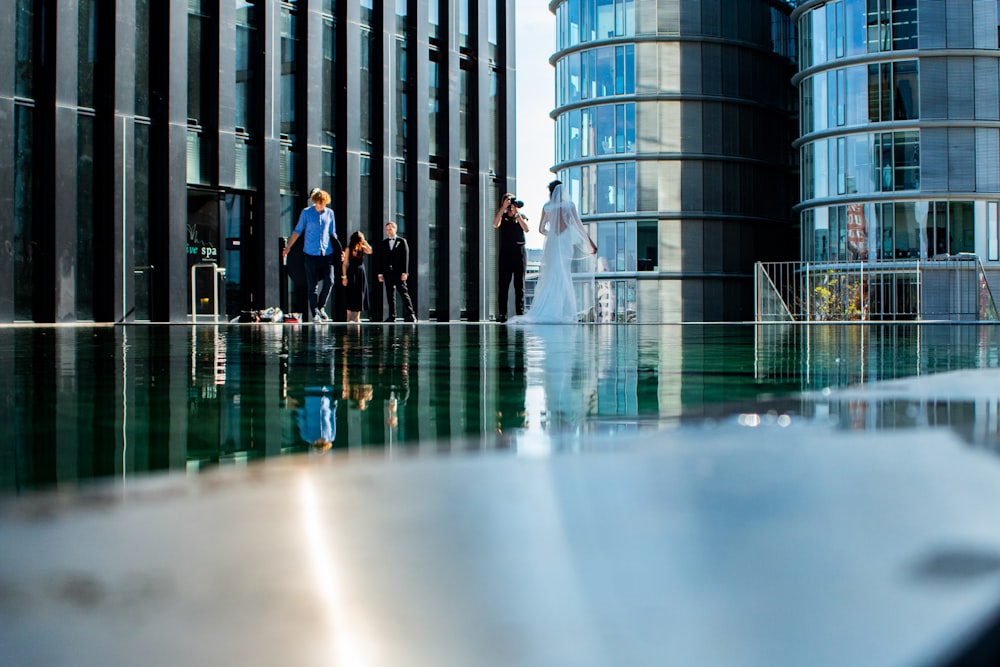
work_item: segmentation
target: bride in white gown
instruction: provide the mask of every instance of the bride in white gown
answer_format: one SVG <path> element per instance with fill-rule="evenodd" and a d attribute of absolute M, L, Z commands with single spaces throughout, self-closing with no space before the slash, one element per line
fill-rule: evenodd
<path fill-rule="evenodd" d="M 575 207 L 562 183 L 557 180 L 549 184 L 550 200 L 544 205 L 539 225 L 539 232 L 546 237 L 544 244 L 539 274 L 531 306 L 525 314 L 508 319 L 508 324 L 529 323 L 577 323 L 582 315 L 593 307 L 593 285 L 583 287 L 579 301 L 573 280 L 572 263 L 578 245 L 584 256 L 592 259 L 598 250 L 584 227 Z M 585 275 L 593 275 L 592 267 Z"/>

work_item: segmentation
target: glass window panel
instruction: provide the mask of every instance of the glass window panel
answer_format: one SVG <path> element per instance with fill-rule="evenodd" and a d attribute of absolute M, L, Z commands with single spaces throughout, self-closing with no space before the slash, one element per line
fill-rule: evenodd
<path fill-rule="evenodd" d="M 998 202 L 988 202 L 987 209 L 987 253 L 989 261 L 996 261 L 1000 260 L 1000 217 L 998 217 Z"/>
<path fill-rule="evenodd" d="M 438 0 L 430 0 L 428 6 L 429 38 L 433 39 L 439 37 L 440 33 L 440 28 L 439 9 Z"/>
<path fill-rule="evenodd" d="M 836 123 L 838 127 L 845 125 L 847 117 L 847 106 L 848 102 L 847 87 L 847 77 L 844 69 L 840 69 L 836 71 L 837 98 Z"/>
<path fill-rule="evenodd" d="M 895 237 L 895 249 L 897 258 L 921 258 L 921 246 L 926 247 L 926 239 L 922 225 L 918 223 L 916 207 L 914 202 L 902 202 L 894 204 Z M 921 221 L 926 222 L 926 211 Z"/>
<path fill-rule="evenodd" d="M 635 212 L 637 208 L 636 179 L 636 164 L 633 162 L 626 163 L 625 176 L 625 193 L 626 201 L 625 210 L 628 212 Z"/>
<path fill-rule="evenodd" d="M 149 0 L 136 0 L 135 11 L 135 112 L 137 116 L 149 117 L 150 83 L 149 67 L 150 63 L 150 13 Z"/>
<path fill-rule="evenodd" d="M 837 58 L 843 58 L 847 50 L 846 40 L 847 42 L 847 26 L 844 17 L 844 4 L 842 1 L 833 3 L 837 24 L 835 30 L 837 43 L 836 54 Z"/>
<path fill-rule="evenodd" d="M 880 69 L 878 64 L 872 64 L 868 66 L 868 114 L 870 122 L 880 122 L 881 118 Z"/>
<path fill-rule="evenodd" d="M 625 48 L 621 46 L 615 48 L 615 94 L 620 95 L 625 93 L 625 84 L 624 77 L 626 68 L 625 59 Z"/>
<path fill-rule="evenodd" d="M 428 112 L 429 116 L 428 129 L 428 146 L 429 154 L 433 156 L 439 155 L 439 85 L 439 64 L 434 60 L 430 60 L 428 64 Z"/>
<path fill-rule="evenodd" d="M 892 50 L 912 49 L 917 48 L 917 11 L 916 0 L 892 0 Z"/>
<path fill-rule="evenodd" d="M 596 50 L 595 97 L 603 97 L 613 95 L 615 82 L 614 78 L 615 60 L 615 47 L 603 47 Z"/>
<path fill-rule="evenodd" d="M 895 132 L 894 141 L 895 190 L 915 190 L 919 188 L 919 133 L 915 131 Z"/>
<path fill-rule="evenodd" d="M 35 0 L 17 0 L 15 36 L 15 94 L 20 97 L 28 99 L 34 98 L 34 81 L 33 72 L 35 43 L 34 34 L 35 12 Z"/>
<path fill-rule="evenodd" d="M 394 42 L 396 51 L 395 55 L 397 75 L 394 82 L 395 94 L 395 147 L 395 156 L 406 157 L 408 128 L 407 105 L 407 90 L 408 86 L 407 67 L 407 44 L 405 39 L 396 38 Z"/>
<path fill-rule="evenodd" d="M 255 77 L 254 58 L 258 51 L 252 5 L 245 5 L 237 9 L 235 63 L 235 126 L 248 134 L 257 127 L 256 123 L 253 86 Z M 324 48 L 324 58 L 327 55 Z"/>
<path fill-rule="evenodd" d="M 581 214 L 590 214 L 595 212 L 595 206 L 594 202 L 596 186 L 595 180 L 596 166 L 588 165 L 581 168 L 574 168 L 570 170 L 571 174 L 575 171 L 579 171 L 578 184 L 579 189 L 578 191 L 580 199 L 578 209 Z"/>
<path fill-rule="evenodd" d="M 373 134 L 373 113 L 372 108 L 375 91 L 375 86 L 381 84 L 381 76 L 374 76 L 371 71 L 373 59 L 373 38 L 371 29 L 361 28 L 359 44 L 360 52 L 360 75 L 359 98 L 357 102 L 360 112 L 360 149 L 364 152 L 370 152 L 372 148 Z"/>
<path fill-rule="evenodd" d="M 636 271 L 657 271 L 659 267 L 658 254 L 659 245 L 657 221 L 637 221 L 636 256 Z"/>
<path fill-rule="evenodd" d="M 892 63 L 893 73 L 893 82 L 894 120 L 918 119 L 919 115 L 918 101 L 919 97 L 918 80 L 918 70 L 917 61 L 904 61 Z"/>
<path fill-rule="evenodd" d="M 339 86 L 337 75 L 336 58 L 337 37 L 336 32 L 336 25 L 332 18 L 323 18 L 322 48 L 323 54 L 321 87 L 327 92 L 321 98 L 321 119 L 323 138 L 323 145 L 331 148 L 336 147 L 336 109 L 342 108 L 334 102 Z"/>
<path fill-rule="evenodd" d="M 595 167 L 597 172 L 595 198 L 596 208 L 595 212 L 599 214 L 612 213 L 616 211 L 616 164 L 599 164 Z"/>
<path fill-rule="evenodd" d="M 812 30 L 813 30 L 812 12 L 805 12 L 800 19 L 799 52 L 799 60 L 802 70 L 812 66 L 813 62 L 812 54 L 813 46 Z"/>
<path fill-rule="evenodd" d="M 626 184 L 625 167 L 625 163 L 618 163 L 616 166 L 616 189 L 615 198 L 616 212 L 625 212 L 626 208 L 625 186 Z"/>
<path fill-rule="evenodd" d="M 624 153 L 626 149 L 626 105 L 615 105 L 615 153 Z"/>
<path fill-rule="evenodd" d="M 80 115 L 78 119 L 78 132 L 76 236 L 76 246 L 75 269 L 73 260 L 58 258 L 63 280 L 72 280 L 76 290 L 76 302 L 75 315 L 77 320 L 94 320 L 94 188 L 95 182 L 94 159 L 94 116 Z"/>
<path fill-rule="evenodd" d="M 581 130 L 582 138 L 581 157 L 587 157 L 595 154 L 596 132 L 594 125 L 594 108 L 587 108 L 582 110 L 581 117 Z"/>
<path fill-rule="evenodd" d="M 470 11 L 469 4 L 470 0 L 456 0 L 457 8 L 457 29 L 460 47 L 467 47 L 470 42 Z"/>
<path fill-rule="evenodd" d="M 634 45 L 626 45 L 625 50 L 625 94 L 631 95 L 635 93 L 635 49 Z"/>
<path fill-rule="evenodd" d="M 468 161 L 470 158 L 470 135 L 475 131 L 475 127 L 469 123 L 470 87 L 470 76 L 468 71 L 463 68 L 459 69 L 459 132 L 460 136 L 459 157 L 460 161 Z"/>
<path fill-rule="evenodd" d="M 801 111 L 800 115 L 801 121 L 801 132 L 803 135 L 811 133 L 814 129 L 813 106 L 815 81 L 815 77 L 809 77 L 803 81 L 801 88 Z"/>
<path fill-rule="evenodd" d="M 881 172 L 880 187 L 881 191 L 888 192 L 894 190 L 893 153 L 893 135 L 890 133 L 882 133 L 876 136 L 876 150 L 879 156 L 879 167 Z"/>
<path fill-rule="evenodd" d="M 828 111 L 828 97 L 832 92 L 829 85 L 825 85 L 824 76 L 821 74 L 815 77 L 813 107 L 814 131 L 825 130 L 828 126 L 829 109 Z"/>
<path fill-rule="evenodd" d="M 77 104 L 81 107 L 93 108 L 95 104 L 95 76 L 98 59 L 98 7 L 97 0 L 80 0 L 78 7 L 78 55 L 77 59 L 78 79 L 78 95 Z"/>
<path fill-rule="evenodd" d="M 617 262 L 617 224 L 613 222 L 600 222 L 595 225 L 596 229 L 596 234 L 595 242 L 598 248 L 597 259 L 597 271 L 601 273 L 611 272 L 616 270 Z"/>
<path fill-rule="evenodd" d="M 296 109 L 295 98 L 298 42 L 297 37 L 297 18 L 288 8 L 282 7 L 280 16 L 281 26 L 280 32 L 281 68 L 281 103 L 280 132 L 290 140 L 294 141 L 296 132 Z"/>
<path fill-rule="evenodd" d="M 975 253 L 975 219 L 973 202 L 949 202 L 948 231 L 949 235 L 948 244 L 950 254 L 967 253 Z"/>
<path fill-rule="evenodd" d="M 847 141 L 845 137 L 838 137 L 836 140 L 836 160 L 837 194 L 845 194 L 847 190 Z"/>
<path fill-rule="evenodd" d="M 33 303 L 34 299 L 35 272 L 38 266 L 33 221 L 34 162 L 33 157 L 33 108 L 18 104 L 14 104 L 14 145 L 15 149 L 13 195 L 14 210 L 13 229 L 13 250 L 14 320 L 30 321 L 34 319 Z"/>
<path fill-rule="evenodd" d="M 596 20 L 595 13 L 596 11 L 595 0 L 581 0 L 581 41 L 586 42 L 594 41 L 597 37 L 596 32 Z"/>
<path fill-rule="evenodd" d="M 846 103 L 846 117 L 845 121 L 847 125 L 862 125 L 868 122 L 868 70 L 866 66 L 856 66 L 845 69 L 846 81 L 845 93 Z"/>
<path fill-rule="evenodd" d="M 844 13 L 846 20 L 846 32 L 845 36 L 846 56 L 852 56 L 863 55 L 867 50 L 866 39 L 866 0 L 844 0 Z"/>
<path fill-rule="evenodd" d="M 621 222 L 615 223 L 616 241 L 615 267 L 617 271 L 624 271 L 626 268 L 626 260 L 625 262 L 626 252 L 625 224 Z"/>
<path fill-rule="evenodd" d="M 596 30 L 598 39 L 614 38 L 615 34 L 614 0 L 596 0 Z"/>
<path fill-rule="evenodd" d="M 881 80 L 880 85 L 880 112 L 882 121 L 888 121 L 893 118 L 892 111 L 892 63 L 882 63 L 880 67 Z"/>
<path fill-rule="evenodd" d="M 581 124 L 581 120 L 584 113 L 580 110 L 573 110 L 565 116 L 568 126 L 568 140 L 569 152 L 568 159 L 578 159 L 583 156 L 583 138 Z"/>
<path fill-rule="evenodd" d="M 837 48 L 836 21 L 836 5 L 839 3 L 831 2 L 825 6 L 826 42 L 826 46 L 825 61 L 834 60 L 837 56 L 836 52 Z"/>
<path fill-rule="evenodd" d="M 826 10 L 822 7 L 811 11 L 812 23 L 812 61 L 813 65 L 818 65 L 827 61 Z"/>
<path fill-rule="evenodd" d="M 615 153 L 614 135 L 615 127 L 614 105 L 604 105 L 595 108 L 597 124 L 596 126 L 597 134 L 597 155 L 603 155 Z"/>
<path fill-rule="evenodd" d="M 567 74 L 568 94 L 567 99 L 568 103 L 578 102 L 581 98 L 581 69 L 580 54 L 572 54 L 567 59 Z"/>

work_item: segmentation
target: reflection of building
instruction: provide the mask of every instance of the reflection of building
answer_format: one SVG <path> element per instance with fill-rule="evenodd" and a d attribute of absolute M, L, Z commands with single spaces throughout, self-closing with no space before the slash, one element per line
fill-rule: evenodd
<path fill-rule="evenodd" d="M 882 0 L 878 3 L 855 0 L 801 2 L 792 15 L 800 36 L 797 80 L 801 103 L 801 198 L 802 260 L 814 262 L 925 260 L 937 256 L 977 253 L 985 265 L 1000 266 L 1000 184 L 998 80 L 997 3 L 974 0 L 950 0 L 946 3 L 911 0 Z"/>
<path fill-rule="evenodd" d="M 685 0 L 555 0 L 549 4 L 556 16 L 556 172 L 568 187 L 609 269 L 599 277 L 613 294 L 617 321 L 635 318 L 639 321 L 748 319 L 752 312 L 752 270 L 754 260 L 786 258 L 794 243 L 790 223 L 794 189 L 791 177 L 792 39 L 789 4 L 775 0 Z"/>
<path fill-rule="evenodd" d="M 12 0 L 0 3 L 0 65 L 9 76 L 0 76 L 0 232 L 7 249 L 0 253 L 0 294 L 0 321 L 185 321 L 190 315 L 189 262 L 216 262 L 227 271 L 221 295 L 229 312 L 281 305 L 279 238 L 288 236 L 312 186 L 330 190 L 342 240 L 359 228 L 370 238 L 383 238 L 383 221 L 393 218 L 410 241 L 412 290 L 421 319 L 483 319 L 489 311 L 496 271 L 479 270 L 492 261 L 494 237 L 480 223 L 497 205 L 497 193 L 513 190 L 513 47 L 507 37 L 515 23 L 514 0 L 445 0 L 430 2 L 243 0 L 237 2 L 138 0 L 127 2 Z"/>

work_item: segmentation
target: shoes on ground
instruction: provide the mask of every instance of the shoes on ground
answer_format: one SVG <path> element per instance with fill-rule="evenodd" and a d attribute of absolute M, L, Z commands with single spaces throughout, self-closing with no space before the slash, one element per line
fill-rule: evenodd
<path fill-rule="evenodd" d="M 507 317 L 505 315 L 501 315 L 496 318 L 497 323 L 504 323 L 507 321 Z"/>
<path fill-rule="evenodd" d="M 391 316 L 385 318 L 384 322 L 388 323 L 395 322 L 395 317 Z"/>
<path fill-rule="evenodd" d="M 331 321 L 331 319 L 327 313 L 324 308 L 322 308 L 318 310 L 319 316 L 322 321 L 327 322 Z"/>

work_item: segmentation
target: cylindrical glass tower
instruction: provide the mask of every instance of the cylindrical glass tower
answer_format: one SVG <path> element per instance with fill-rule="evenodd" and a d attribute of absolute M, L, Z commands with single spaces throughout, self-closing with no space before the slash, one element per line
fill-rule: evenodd
<path fill-rule="evenodd" d="M 798 236 L 790 222 L 794 193 L 792 140 L 794 136 L 793 37 L 788 3 L 767 0 L 556 0 L 549 4 L 557 19 L 557 50 L 552 59 L 556 72 L 556 172 L 570 191 L 599 248 L 598 279 L 598 318 L 605 321 L 711 321 L 752 318 L 752 266 L 756 260 L 791 258 Z"/>
<path fill-rule="evenodd" d="M 799 33 L 799 72 L 795 78 L 801 98 L 801 133 L 796 145 L 801 155 L 801 258 L 811 262 L 887 261 L 918 260 L 976 252 L 987 268 L 1000 266 L 998 203 L 1000 196 L 1000 59 L 997 0 L 811 0 L 800 2 L 793 14 Z"/>

